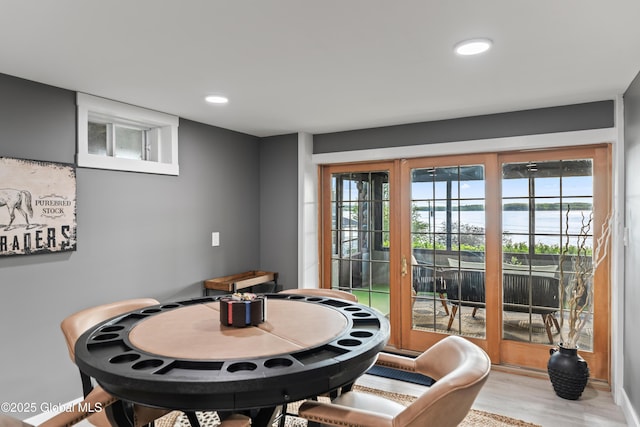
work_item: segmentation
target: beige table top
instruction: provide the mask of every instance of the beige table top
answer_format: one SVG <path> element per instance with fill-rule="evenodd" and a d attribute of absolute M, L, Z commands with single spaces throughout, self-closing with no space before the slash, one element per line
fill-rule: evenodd
<path fill-rule="evenodd" d="M 267 320 L 260 325 L 240 328 L 220 324 L 219 303 L 215 302 L 184 307 L 156 315 L 142 321 L 129 332 L 129 341 L 139 349 L 153 354 L 180 359 L 190 359 L 215 360 L 239 358 L 259 358 L 292 352 L 316 346 L 334 339 L 342 333 L 348 325 L 348 321 L 344 315 L 334 309 L 317 304 L 298 303 L 289 300 L 267 299 Z"/>

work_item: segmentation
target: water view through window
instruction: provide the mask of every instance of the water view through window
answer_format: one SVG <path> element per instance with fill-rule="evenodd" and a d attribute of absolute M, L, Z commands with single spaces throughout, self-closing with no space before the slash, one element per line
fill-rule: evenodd
<path fill-rule="evenodd" d="M 390 345 L 398 349 L 421 352 L 448 335 L 460 335 L 481 346 L 495 363 L 545 370 L 550 347 L 563 343 L 576 344 L 595 378 L 608 379 L 610 362 L 611 316 L 611 263 L 609 239 L 612 227 L 611 145 L 602 145 L 567 147 L 521 152 L 489 153 L 435 156 L 322 166 L 321 280 L 323 287 L 347 290 L 357 296 L 360 302 L 384 312 L 391 325 Z"/>
<path fill-rule="evenodd" d="M 458 334 L 480 338 L 486 337 L 486 327 L 484 319 L 485 297 L 483 272 L 485 268 L 485 175 L 483 165 L 462 165 L 458 166 L 414 169 L 411 173 L 411 218 L 413 310 L 413 329 Z M 461 263 L 473 262 L 475 268 L 467 274 Z M 472 317 L 467 321 L 467 311 Z"/>
<path fill-rule="evenodd" d="M 593 163 L 591 159 L 579 160 L 509 163 L 502 166 L 503 255 L 503 339 L 552 344 L 559 342 L 561 336 L 566 337 L 568 296 L 563 292 L 572 282 L 581 269 L 591 264 L 593 248 Z M 590 299 L 591 289 L 584 294 L 585 310 L 584 314 L 588 320 L 579 345 L 584 350 L 591 350 L 593 346 L 592 307 Z M 560 335 L 561 327 L 566 330 Z"/>
<path fill-rule="evenodd" d="M 566 286 L 575 274 L 576 257 L 582 249 L 581 262 L 589 262 L 593 245 L 592 217 L 593 207 L 593 167 L 591 159 L 581 160 L 514 163 L 502 164 L 502 199 L 502 339 L 551 344 L 559 342 L 559 328 L 567 323 L 561 321 L 562 284 Z M 485 175 L 483 165 L 462 165 L 449 167 L 412 169 L 411 196 L 412 277 L 413 289 L 413 329 L 482 338 L 486 336 L 485 230 L 487 222 L 485 204 Z M 588 324 L 580 348 L 590 350 L 593 340 Z"/>

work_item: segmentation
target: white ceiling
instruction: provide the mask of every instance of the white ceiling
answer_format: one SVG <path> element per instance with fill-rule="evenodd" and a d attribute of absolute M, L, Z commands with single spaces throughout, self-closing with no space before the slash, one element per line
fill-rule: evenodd
<path fill-rule="evenodd" d="M 321 133 L 609 99 L 623 93 L 640 69 L 640 0 L 267 0 L 0 0 L 0 72 L 76 91 L 101 96 L 181 116 L 189 119 L 258 136 L 298 132 Z M 459 57 L 451 49 L 460 39 L 486 37 L 494 39 L 494 49 L 480 57 Z M 204 97 L 210 94 L 224 94 L 231 100 L 225 107 L 206 104 Z"/>

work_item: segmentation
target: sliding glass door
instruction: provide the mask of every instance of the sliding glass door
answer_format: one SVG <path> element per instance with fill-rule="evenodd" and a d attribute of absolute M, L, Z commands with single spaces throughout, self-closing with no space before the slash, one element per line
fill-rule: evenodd
<path fill-rule="evenodd" d="M 502 284 L 503 304 L 501 328 L 501 358 L 504 363 L 527 364 L 533 353 L 543 359 L 544 349 L 567 339 L 570 320 L 569 310 L 572 298 L 583 307 L 580 314 L 583 323 L 579 341 L 580 354 L 588 361 L 592 378 L 609 378 L 609 271 L 607 259 L 594 272 L 593 279 L 584 276 L 584 271 L 591 271 L 596 250 L 596 240 L 600 237 L 610 209 L 610 179 L 609 150 L 605 147 L 500 155 L 502 220 Z M 579 296 L 573 292 L 575 281 L 584 281 L 585 287 Z"/>
<path fill-rule="evenodd" d="M 449 334 L 460 335 L 484 347 L 494 362 L 545 370 L 550 347 L 567 336 L 569 298 L 567 287 L 592 260 L 594 247 L 610 207 L 610 151 L 604 146 L 501 154 L 497 153 L 397 160 L 383 163 L 330 166 L 323 168 L 323 278 L 323 286 L 346 290 L 356 294 L 360 301 L 383 312 L 391 320 L 392 334 L 391 345 L 400 350 L 422 351 Z M 586 320 L 580 343 L 581 354 L 588 361 L 593 378 L 609 380 L 609 268 L 606 260 L 595 272 L 592 285 L 593 292 L 582 300 Z"/>
<path fill-rule="evenodd" d="M 404 258 L 410 266 L 402 276 L 403 303 L 411 310 L 403 310 L 403 346 L 413 349 L 425 348 L 446 334 L 462 335 L 487 348 L 487 301 L 486 270 L 487 250 L 496 244 L 487 240 L 487 217 L 496 217 L 495 209 L 487 204 L 487 174 L 495 175 L 490 156 L 473 156 L 406 160 L 402 165 L 403 224 L 401 235 Z"/>
<path fill-rule="evenodd" d="M 322 248 L 325 261 L 323 267 L 323 280 L 325 287 L 347 291 L 356 295 L 359 302 L 374 308 L 388 316 L 391 311 L 391 285 L 392 268 L 396 265 L 394 253 L 393 236 L 396 231 L 392 229 L 391 217 L 394 213 L 394 209 L 391 205 L 391 188 L 393 163 L 328 167 L 322 172 L 323 187 L 330 191 L 323 191 L 323 224 L 325 240 Z"/>

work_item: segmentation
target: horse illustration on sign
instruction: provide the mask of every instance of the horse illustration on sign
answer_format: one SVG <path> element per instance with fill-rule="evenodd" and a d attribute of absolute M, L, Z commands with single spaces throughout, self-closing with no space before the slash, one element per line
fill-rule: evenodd
<path fill-rule="evenodd" d="M 9 231 L 15 219 L 15 211 L 18 210 L 23 216 L 26 222 L 28 228 L 30 228 L 29 217 L 33 217 L 32 197 L 30 192 L 26 190 L 21 190 L 6 188 L 4 189 L 0 189 L 0 206 L 6 206 L 10 216 L 10 221 L 4 230 Z"/>
<path fill-rule="evenodd" d="M 31 255 L 76 250 L 76 171 L 74 165 L 61 163 L 0 157 L 0 256 Z"/>

